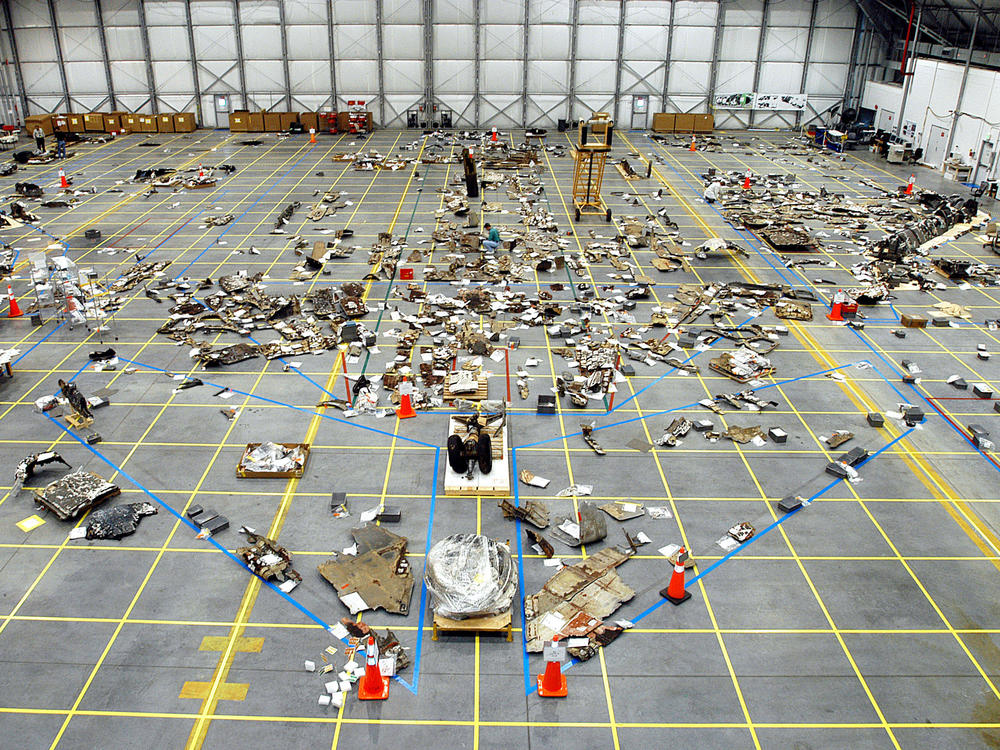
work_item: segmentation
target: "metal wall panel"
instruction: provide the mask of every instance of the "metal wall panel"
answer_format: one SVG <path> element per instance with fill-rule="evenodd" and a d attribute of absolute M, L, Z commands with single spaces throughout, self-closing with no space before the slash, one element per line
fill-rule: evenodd
<path fill-rule="evenodd" d="M 155 60 L 189 61 L 190 56 L 188 47 L 187 32 L 185 27 L 165 26 L 148 28 L 150 47 L 150 57 Z"/>
<path fill-rule="evenodd" d="M 649 94 L 653 110 L 706 111 L 706 94 L 755 89 L 776 94 L 803 91 L 810 97 L 810 117 L 844 95 L 855 33 L 856 0 L 815 0 L 815 29 L 808 33 L 813 0 L 768 0 L 766 18 L 764 0 L 726 0 L 723 15 L 716 0 L 376 0 L 189 0 L 192 29 L 188 32 L 185 0 L 100 0 L 107 41 L 107 64 L 101 47 L 95 0 L 55 0 L 60 60 L 46 3 L 30 0 L 8 0 L 29 109 L 64 105 L 63 77 L 73 104 L 107 96 L 108 69 L 119 107 L 149 106 L 151 79 L 155 83 L 156 102 L 168 112 L 201 96 L 202 110 L 212 110 L 211 93 L 228 90 L 239 107 L 244 90 L 251 104 L 302 109 L 327 105 L 331 96 L 331 68 L 339 102 L 362 97 L 389 123 L 401 124 L 407 110 L 431 96 L 436 104 L 452 109 L 456 124 L 551 125 L 573 107 L 574 115 L 618 104 L 618 117 L 627 117 L 633 94 Z M 739 117 L 722 115 L 726 127 L 740 124 Z M 775 116 L 767 112 L 753 124 L 770 123 Z M 190 60 L 189 33 L 192 38 L 197 65 Z M 331 37 L 337 60 L 328 60 Z M 148 56 L 140 19 L 145 18 Z M 238 8 L 239 29 L 234 28 L 234 8 Z"/>

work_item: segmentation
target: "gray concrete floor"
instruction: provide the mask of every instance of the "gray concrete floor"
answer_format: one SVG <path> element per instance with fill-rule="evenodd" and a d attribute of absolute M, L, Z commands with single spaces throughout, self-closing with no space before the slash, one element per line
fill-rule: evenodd
<path fill-rule="evenodd" d="M 577 502 L 554 495 L 572 482 L 592 484 L 596 501 L 626 497 L 671 508 L 674 519 L 627 521 L 654 541 L 618 571 L 638 594 L 616 614 L 638 624 L 591 661 L 568 669 L 570 697 L 548 701 L 525 689 L 544 665 L 515 639 L 430 636 L 429 617 L 418 592 L 408 617 L 373 613 L 365 622 L 393 628 L 416 661 L 383 705 L 349 700 L 341 711 L 316 706 L 323 682 L 301 668 L 334 641 L 312 617 L 253 578 L 164 509 L 122 542 L 68 541 L 69 526 L 52 517 L 28 534 L 14 524 L 35 512 L 29 493 L 10 486 L 14 464 L 27 453 L 54 447 L 73 464 L 112 478 L 128 500 L 151 498 L 180 512 L 194 502 L 228 515 L 234 527 L 217 538 L 231 550 L 242 542 L 235 531 L 242 523 L 279 538 L 306 579 L 290 598 L 322 622 L 335 622 L 347 612 L 314 567 L 349 542 L 352 520 L 330 517 L 328 493 L 343 489 L 357 511 L 383 500 L 402 507 L 411 560 L 419 572 L 427 545 L 451 533 L 476 531 L 514 542 L 517 532 L 489 498 L 446 498 L 434 447 L 445 440 L 447 415 L 427 412 L 405 422 L 360 418 L 348 423 L 315 408 L 327 389 L 339 396 L 345 384 L 334 353 L 305 358 L 300 373 L 258 359 L 208 374 L 191 365 L 187 349 L 155 334 L 167 310 L 134 290 L 108 335 L 3 318 L 0 345 L 22 350 L 13 379 L 0 382 L 0 464 L 7 467 L 0 503 L 0 747 L 293 747 L 389 746 L 643 748 L 676 744 L 699 748 L 988 748 L 1000 745 L 997 469 L 992 455 L 979 454 L 948 421 L 994 425 L 993 401 L 967 398 L 944 382 L 952 374 L 998 386 L 997 360 L 977 361 L 976 344 L 1000 350 L 1000 339 L 982 323 L 998 316 L 997 290 L 946 283 L 942 291 L 898 293 L 892 309 L 879 307 L 861 333 L 826 322 L 821 304 L 771 355 L 778 369 L 767 391 L 780 405 L 761 416 L 728 412 L 717 423 L 784 427 L 789 442 L 755 447 L 689 437 L 678 448 L 637 451 L 628 442 L 655 438 L 676 414 L 712 417 L 696 401 L 734 387 L 699 361 L 701 374 L 687 376 L 641 365 L 616 396 L 617 404 L 536 416 L 533 403 L 564 367 L 543 329 L 524 330 L 510 370 L 537 356 L 527 403 L 512 389 L 511 419 L 518 466 L 552 479 L 548 490 L 518 487 L 519 499 L 544 499 L 555 517 Z M 98 252 L 107 246 L 151 249 L 151 259 L 171 260 L 167 276 L 212 277 L 244 269 L 268 273 L 270 289 L 293 291 L 359 279 L 368 271 L 364 249 L 307 285 L 292 285 L 290 235 L 350 227 L 365 250 L 387 228 L 413 243 L 429 237 L 452 167 L 431 166 L 381 173 L 356 172 L 329 157 L 361 148 L 387 152 L 412 143 L 416 133 L 383 130 L 366 139 L 323 136 L 312 147 L 304 136 L 243 147 L 240 134 L 208 130 L 188 135 L 129 136 L 106 145 L 80 147 L 66 165 L 77 186 L 99 190 L 72 209 L 38 209 L 44 230 L 66 241 L 70 258 L 113 279 L 131 256 Z M 692 271 L 663 274 L 650 267 L 648 250 L 635 253 L 661 301 L 679 284 L 748 278 L 814 288 L 824 298 L 854 281 L 847 270 L 858 257 L 830 249 L 834 267 L 793 272 L 701 200 L 700 174 L 708 168 L 794 174 L 809 188 L 871 196 L 862 178 L 895 187 L 910 174 L 864 152 L 804 158 L 773 149 L 790 134 L 736 134 L 723 152 L 693 152 L 623 133 L 615 151 L 656 157 L 653 178 L 628 184 L 608 168 L 604 198 L 616 217 L 666 210 L 692 245 L 714 234 L 735 240 L 751 251 L 749 259 L 691 259 Z M 84 393 L 108 386 L 116 392 L 94 426 L 104 439 L 91 451 L 31 407 L 74 375 Z M 312 442 L 306 474 L 300 481 L 235 479 L 234 468 L 247 441 Z M 195 165 L 200 162 L 237 165 L 213 190 L 138 196 L 138 186 L 106 191 L 141 167 Z M 551 211 L 577 242 L 610 233 L 602 219 L 570 220 L 572 160 L 546 157 L 542 176 Z M 834 429 L 853 430 L 856 444 L 880 453 L 862 469 L 862 482 L 830 484 L 822 469 L 835 454 L 819 438 Z M 657 547 L 684 542 L 699 559 L 692 599 L 678 608 L 659 606 L 669 566 Z M 300 208 L 285 238 L 268 234 L 278 210 L 335 185 L 354 205 L 314 226 Z M 724 561 L 716 541 L 738 520 L 762 530 L 781 518 L 772 501 L 793 493 L 816 501 Z M 892 336 L 898 314 L 923 312 L 942 299 L 971 306 L 973 323 Z M 881 431 L 866 426 L 866 412 L 893 410 L 902 399 L 924 405 L 928 420 L 912 433 L 891 418 Z M 139 372 L 93 372 L 86 355 L 110 344 Z M 212 385 L 178 392 L 161 370 L 189 373 L 241 393 L 223 402 Z M 553 572 L 524 546 L 522 593 L 536 591 Z M 22 168 L 2 186 L 30 179 L 54 193 L 56 166 Z M 594 419 L 608 456 L 596 457 L 576 435 L 580 421 Z M 25 254 L 49 241 L 27 227 L 0 235 Z M 971 235 L 947 245 L 948 254 L 994 260 Z M 581 282 L 606 296 L 613 267 L 595 263 Z M 916 389 L 900 383 L 899 360 L 914 359 L 924 372 Z M 917 184 L 951 193 L 966 189 L 919 168 Z M 491 397 L 506 397 L 505 366 L 489 362 Z M 204 216 L 232 212 L 239 219 L 225 228 L 202 228 Z M 379 373 L 395 352 L 386 344 L 365 370 Z M 556 554 L 569 562 L 597 550 L 559 547 Z M 392 290 L 382 281 L 369 290 L 371 308 Z M 22 268 L 12 284 L 23 304 L 28 285 Z M 515 224 L 516 213 L 485 216 L 496 225 Z M 528 286 L 533 290 L 567 279 L 554 274 Z M 235 423 L 218 413 L 226 405 L 242 409 Z M 82 236 L 89 226 L 104 232 L 96 245 Z M 375 309 L 365 323 L 387 330 Z M 640 206 L 627 204 L 620 191 L 640 195 Z M 624 541 L 615 527 L 602 546 Z M 822 374 L 838 366 L 843 382 Z M 254 245 L 261 255 L 232 254 Z M 636 312 L 642 322 L 655 299 Z"/>

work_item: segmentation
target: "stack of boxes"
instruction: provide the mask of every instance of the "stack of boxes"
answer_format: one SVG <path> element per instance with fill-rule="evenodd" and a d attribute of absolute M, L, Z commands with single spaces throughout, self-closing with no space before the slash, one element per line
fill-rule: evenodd
<path fill-rule="evenodd" d="M 316 113 L 284 112 L 272 112 L 268 111 L 254 112 L 241 110 L 230 113 L 229 118 L 229 124 L 231 132 L 280 132 L 287 131 L 293 123 L 300 123 L 304 119 L 314 124 L 306 125 L 303 121 L 303 129 L 307 131 L 309 127 L 315 127 Z"/>
<path fill-rule="evenodd" d="M 328 129 L 329 125 L 325 112 L 322 118 L 319 112 L 250 112 L 243 109 L 229 113 L 229 128 L 231 132 L 286 132 L 294 122 L 301 124 L 303 131 L 308 133 L 311 128 L 318 132 Z M 339 131 L 344 132 L 350 129 L 350 112 L 340 112 L 337 116 Z M 371 130 L 373 126 L 372 112 L 366 112 L 367 129 Z"/>
<path fill-rule="evenodd" d="M 193 131 L 197 128 L 194 113 L 163 114 L 156 116 L 115 111 L 110 113 L 92 113 L 80 114 L 76 113 L 49 115 L 34 115 L 25 119 L 25 130 L 29 133 L 40 125 L 47 136 L 56 131 L 81 133 L 86 132 L 116 133 L 121 134 L 130 132 L 165 133 L 184 133 Z"/>
<path fill-rule="evenodd" d="M 711 133 L 714 128 L 714 116 L 710 114 L 676 113 L 654 113 L 653 118 L 652 131 L 660 133 Z"/>

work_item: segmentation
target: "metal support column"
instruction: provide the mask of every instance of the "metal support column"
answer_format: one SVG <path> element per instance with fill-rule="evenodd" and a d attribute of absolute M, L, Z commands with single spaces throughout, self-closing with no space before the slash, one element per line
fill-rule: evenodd
<path fill-rule="evenodd" d="M 284 2 L 279 0 L 277 4 L 278 12 L 279 25 L 283 74 L 283 79 L 285 90 L 285 100 L 287 105 L 285 111 L 292 111 L 294 108 L 292 99 L 290 75 L 288 57 L 288 46 L 286 20 L 284 6 Z"/>
<path fill-rule="evenodd" d="M 670 7 L 668 25 L 667 40 L 664 67 L 664 73 L 661 102 L 661 111 L 666 113 L 669 96 L 669 82 L 673 40 L 674 32 L 675 2 L 671 2 Z"/>
<path fill-rule="evenodd" d="M 383 35 L 383 4 L 382 0 L 375 0 L 376 20 L 376 25 L 377 71 L 379 110 L 379 126 L 386 127 L 385 114 L 386 107 L 385 98 L 384 76 Z"/>
<path fill-rule="evenodd" d="M 477 129 L 482 126 L 480 120 L 481 114 L 481 38 L 480 7 L 482 0 L 473 0 L 474 44 L 474 92 L 473 96 L 474 114 L 474 125 Z"/>
<path fill-rule="evenodd" d="M 802 73 L 800 83 L 800 94 L 806 94 L 806 86 L 810 61 L 811 57 L 818 6 L 818 0 L 812 0 L 805 52 L 804 53 Z M 857 34 L 854 34 L 851 52 L 851 59 L 853 65 L 853 57 L 856 50 Z M 797 127 L 801 122 L 803 112 L 799 110 L 796 114 L 795 122 Z"/>
<path fill-rule="evenodd" d="M 921 32 L 921 25 L 923 9 L 922 3 L 917 12 L 917 20 L 915 28 L 915 32 L 908 59 L 904 61 L 904 71 L 905 73 L 899 113 L 898 113 L 896 125 L 893 129 L 893 133 L 897 136 L 900 134 L 905 110 L 911 85 L 912 76 L 915 68 L 916 60 L 916 52 Z"/>
<path fill-rule="evenodd" d="M 621 83 L 623 63 L 623 54 L 625 27 L 626 0 L 620 0 L 619 5 L 619 20 L 617 32 L 615 83 L 611 113 L 612 121 L 618 121 L 620 116 L 619 111 L 619 106 L 621 95 Z"/>
<path fill-rule="evenodd" d="M 423 0 L 423 68 L 424 80 L 423 103 L 425 113 L 429 123 L 432 124 L 434 120 L 436 102 L 434 92 L 434 51 L 433 28 L 433 10 L 434 4 L 433 0 Z"/>
<path fill-rule="evenodd" d="M 191 12 L 191 0 L 185 0 L 185 19 L 192 70 L 192 76 L 195 102 L 196 116 L 196 121 L 199 126 L 204 124 L 203 113 L 199 66 L 196 52 Z"/>
<path fill-rule="evenodd" d="M 117 101 L 114 88 L 108 51 L 106 32 L 101 4 L 101 0 L 95 0 L 94 4 L 96 19 L 99 31 L 98 36 L 100 44 L 108 94 L 110 107 L 112 111 L 117 110 Z"/>
<path fill-rule="evenodd" d="M 951 126 L 949 134 L 948 141 L 945 151 L 944 160 L 950 158 L 955 139 L 957 125 L 961 114 L 961 107 L 967 85 L 968 75 L 976 37 L 980 19 L 983 13 L 979 12 L 976 16 L 967 50 L 962 80 L 960 86 L 953 113 Z"/>
<path fill-rule="evenodd" d="M 848 70 L 845 82 L 842 112 L 851 107 L 851 101 L 853 97 L 858 68 L 858 61 L 865 44 L 865 33 L 864 16 L 859 13 L 856 17 L 855 29 L 853 37 L 851 53 Z"/>
<path fill-rule="evenodd" d="M 576 73 L 578 45 L 579 11 L 579 4 L 580 0 L 571 0 L 572 11 L 570 53 L 570 64 L 567 101 L 567 120 L 571 125 L 575 121 L 573 116 L 575 101 Z"/>
<path fill-rule="evenodd" d="M 246 74 L 241 25 L 238 0 L 232 0 L 232 5 L 234 17 L 234 30 L 236 49 L 237 63 L 240 79 L 240 91 L 242 98 L 242 109 L 250 110 L 246 81 Z"/>
<path fill-rule="evenodd" d="M 58 32 L 55 13 L 55 9 L 53 0 L 47 0 L 47 4 L 50 15 L 51 29 L 54 41 L 56 55 L 59 73 L 64 95 L 64 101 L 68 112 L 72 112 L 72 103 L 70 97 L 67 80 L 61 42 Z"/>
<path fill-rule="evenodd" d="M 761 24 L 755 63 L 752 90 L 757 93 L 759 87 L 761 70 L 768 26 L 770 5 L 769 0 L 763 0 L 762 5 L 762 11 Z M 749 110 L 747 127 L 752 128 L 754 124 L 754 118 L 755 112 L 752 108 Z M 717 60 L 713 65 L 717 65 Z"/>
<path fill-rule="evenodd" d="M 717 0 L 717 15 L 712 54 L 710 72 L 710 76 L 707 94 L 707 109 L 714 109 L 714 99 L 717 81 L 719 60 L 719 52 L 725 15 L 725 0 Z"/>
<path fill-rule="evenodd" d="M 137 4 L 138 18 L 141 40 L 143 47 L 145 65 L 152 115 L 158 115 L 159 113 L 155 81 L 151 59 L 151 55 L 149 38 L 144 7 L 144 0 L 140 0 Z"/>
<path fill-rule="evenodd" d="M 20 64 L 20 60 L 9 7 L 9 0 L 3 0 L 0 3 L 3 13 L 14 66 L 14 72 L 18 89 L 18 95 L 20 99 L 22 108 L 21 117 L 28 117 L 28 103 Z M 5 60 L 3 65 L 7 66 L 7 61 Z"/>
<path fill-rule="evenodd" d="M 336 58 L 334 25 L 333 14 L 333 0 L 326 0 L 328 41 L 328 49 L 330 64 L 331 106 L 332 111 L 335 113 L 339 110 L 337 99 Z"/>
<path fill-rule="evenodd" d="M 530 4 L 530 0 L 524 0 L 522 64 L 521 109 L 521 119 L 522 127 L 527 128 L 528 122 L 527 112 L 528 94 L 528 52 L 530 20 L 529 16 Z"/>

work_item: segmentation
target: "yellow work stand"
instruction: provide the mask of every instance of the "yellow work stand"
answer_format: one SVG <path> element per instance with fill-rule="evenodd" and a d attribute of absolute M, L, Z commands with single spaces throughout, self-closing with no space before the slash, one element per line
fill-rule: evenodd
<path fill-rule="evenodd" d="M 607 157 L 611 150 L 613 123 L 610 119 L 608 113 L 597 112 L 588 120 L 581 120 L 578 127 L 578 141 L 575 147 L 575 165 L 572 192 L 575 209 L 575 220 L 579 222 L 581 215 L 588 214 L 604 215 L 606 221 L 610 223 L 612 215 L 610 208 L 605 209 L 601 196 L 601 190 Z"/>

